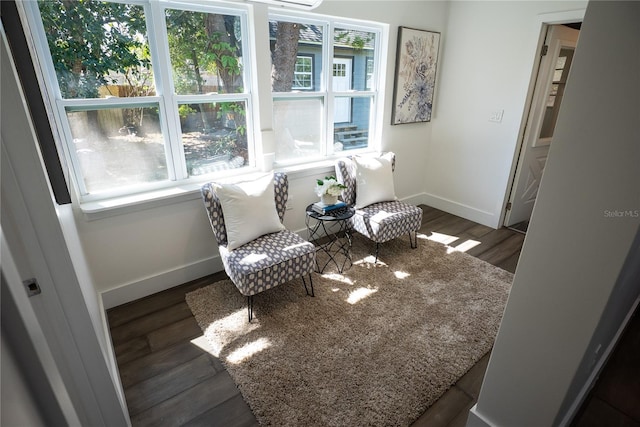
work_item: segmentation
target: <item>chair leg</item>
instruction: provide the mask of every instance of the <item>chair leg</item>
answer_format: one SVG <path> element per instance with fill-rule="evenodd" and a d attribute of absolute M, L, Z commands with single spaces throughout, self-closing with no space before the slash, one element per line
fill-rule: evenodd
<path fill-rule="evenodd" d="M 251 322 L 253 315 L 253 295 L 250 295 L 248 296 L 247 297 L 248 317 L 249 323 Z"/>
<path fill-rule="evenodd" d="M 314 289 L 313 287 L 312 276 L 310 272 L 309 276 L 311 292 L 311 294 L 309 294 L 309 293 L 306 282 L 304 276 L 302 276 L 302 279 L 305 290 L 307 294 L 313 297 L 315 296 L 314 293 Z"/>
<path fill-rule="evenodd" d="M 379 244 L 380 246 L 379 242 L 376 242 L 375 257 L 374 265 L 375 264 L 376 264 L 378 260 L 379 248 Z"/>
<path fill-rule="evenodd" d="M 412 249 L 416 249 L 417 247 L 418 242 L 417 241 L 417 231 L 410 231 L 409 234 L 410 245 Z"/>

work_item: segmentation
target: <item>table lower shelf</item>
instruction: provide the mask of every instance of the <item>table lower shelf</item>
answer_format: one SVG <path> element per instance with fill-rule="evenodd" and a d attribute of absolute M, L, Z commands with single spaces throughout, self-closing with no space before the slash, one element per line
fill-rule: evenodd
<path fill-rule="evenodd" d="M 316 272 L 323 273 L 334 265 L 338 273 L 342 273 L 352 266 L 351 248 L 352 240 L 350 232 L 346 232 L 341 236 L 334 235 L 325 236 L 323 240 L 329 240 L 323 243 L 312 242 L 316 245 Z"/>

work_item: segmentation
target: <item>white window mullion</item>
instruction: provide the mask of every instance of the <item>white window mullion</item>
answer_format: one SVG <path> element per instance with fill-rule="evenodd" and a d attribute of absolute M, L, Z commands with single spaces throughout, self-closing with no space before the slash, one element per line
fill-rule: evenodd
<path fill-rule="evenodd" d="M 326 95 L 324 113 L 325 115 L 324 120 L 326 124 L 325 129 L 326 133 L 322 139 L 326 142 L 323 146 L 324 152 L 324 157 L 334 152 L 333 144 L 334 134 L 334 124 L 333 120 L 335 107 L 335 95 L 333 91 L 333 68 L 334 46 L 334 35 L 335 27 L 333 23 L 325 24 L 325 30 L 327 35 L 324 39 L 324 45 L 323 49 L 325 53 L 323 72 L 325 76 L 324 79 Z"/>
<path fill-rule="evenodd" d="M 372 120 L 370 128 L 373 132 L 369 140 L 375 143 L 375 148 L 381 150 L 381 141 L 383 122 L 384 104 L 385 102 L 384 91 L 386 76 L 386 53 L 388 50 L 388 35 L 389 29 L 387 24 L 375 32 L 376 36 L 374 63 L 374 68 L 373 70 L 375 78 L 373 82 L 371 90 L 375 91 L 374 99 L 372 106 Z"/>
<path fill-rule="evenodd" d="M 248 158 L 248 164 L 252 167 L 256 166 L 257 162 L 257 153 L 263 152 L 262 147 L 258 150 L 256 146 L 256 141 L 262 141 L 262 136 L 257 134 L 261 131 L 253 126 L 255 117 L 254 113 L 254 97 L 257 97 L 258 90 L 252 86 L 253 82 L 258 80 L 254 78 L 255 69 L 256 65 L 254 63 L 256 55 L 252 48 L 256 47 L 255 40 L 257 36 L 254 30 L 255 25 L 250 28 L 249 21 L 249 14 L 244 10 L 240 15 L 242 56 L 243 58 L 242 65 L 244 92 L 246 101 L 245 108 L 245 117 Z M 256 98 L 255 105 L 260 105 Z"/>
<path fill-rule="evenodd" d="M 193 103 L 218 103 L 227 102 L 246 101 L 250 98 L 249 94 L 243 93 L 231 93 L 227 94 L 208 94 L 200 95 L 202 94 L 184 95 L 174 95 L 173 98 L 176 102 L 180 104 Z"/>
<path fill-rule="evenodd" d="M 245 124 L 246 126 L 245 131 L 247 138 L 248 161 L 249 167 L 254 167 L 257 165 L 256 144 L 257 139 L 256 135 L 258 131 L 256 129 L 253 125 L 253 120 L 250 120 L 248 114 L 252 111 L 254 107 L 252 101 L 252 97 L 248 96 L 246 99 L 245 110 Z"/>
<path fill-rule="evenodd" d="M 161 116 L 165 120 L 161 120 L 162 130 L 165 137 L 165 150 L 167 154 L 167 164 L 169 179 L 174 181 L 188 178 L 181 136 L 178 108 L 173 82 L 170 58 L 169 54 L 165 15 L 165 8 L 157 2 L 152 2 L 145 8 L 148 12 L 147 23 L 151 53 L 154 66 L 154 73 L 157 91 L 161 98 Z"/>

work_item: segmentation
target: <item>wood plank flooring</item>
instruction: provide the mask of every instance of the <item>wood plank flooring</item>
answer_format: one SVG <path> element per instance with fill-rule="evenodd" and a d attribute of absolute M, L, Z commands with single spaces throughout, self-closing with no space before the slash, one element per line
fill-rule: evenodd
<path fill-rule="evenodd" d="M 226 277 L 224 273 L 218 273 L 109 310 L 108 315 L 113 343 L 132 423 L 136 426 L 255 426 L 257 422 L 232 380 L 217 358 L 198 347 L 207 345 L 201 337 L 202 333 L 183 298 L 187 292 Z M 468 248 L 467 253 L 514 273 L 525 235 L 504 228 L 496 230 L 427 206 L 421 206 L 424 210 L 422 231 L 429 235 L 437 233 L 449 241 L 450 246 Z M 488 361 L 488 354 L 477 364 L 414 423 L 416 427 L 465 426 L 468 411 L 476 400 Z"/>
<path fill-rule="evenodd" d="M 570 427 L 598 427 L 602 426 L 635 427 L 640 427 L 640 366 L 638 362 L 640 358 L 640 308 L 637 307 L 633 315 L 626 326 L 608 361 L 600 373 L 599 377 L 572 423 Z"/>

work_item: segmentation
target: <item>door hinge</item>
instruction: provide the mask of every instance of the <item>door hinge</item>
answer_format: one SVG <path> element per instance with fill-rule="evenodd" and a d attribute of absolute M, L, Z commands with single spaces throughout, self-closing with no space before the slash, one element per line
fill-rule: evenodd
<path fill-rule="evenodd" d="M 547 54 L 548 50 L 548 45 L 543 45 L 542 48 L 541 52 L 541 56 L 545 56 Z"/>
<path fill-rule="evenodd" d="M 512 203 L 510 202 L 508 202 L 506 206 L 506 210 L 511 210 L 512 208 Z"/>

